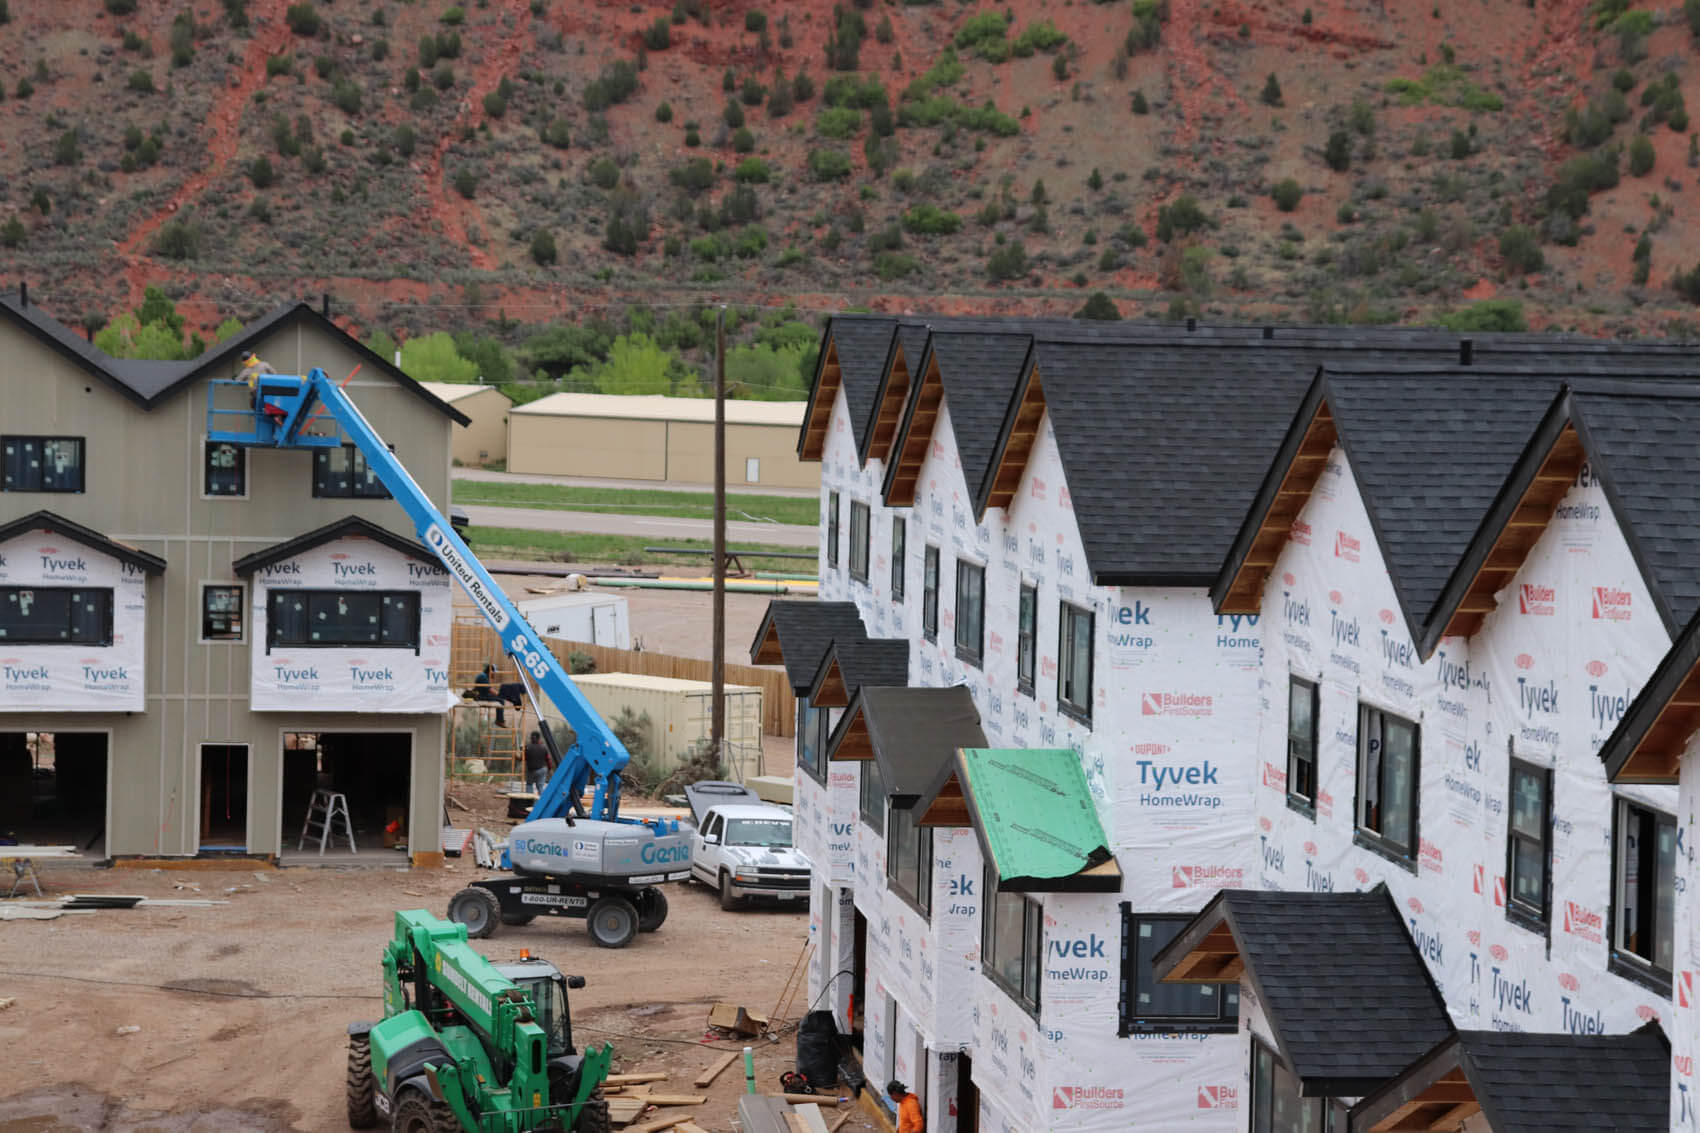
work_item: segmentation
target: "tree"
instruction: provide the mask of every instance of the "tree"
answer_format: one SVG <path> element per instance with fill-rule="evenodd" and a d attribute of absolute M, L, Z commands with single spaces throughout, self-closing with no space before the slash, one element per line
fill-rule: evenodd
<path fill-rule="evenodd" d="M 145 286 L 143 300 L 134 313 L 142 325 L 160 324 L 168 328 L 173 335 L 181 336 L 186 319 L 176 311 L 173 301 L 157 286 Z"/>
<path fill-rule="evenodd" d="M 478 364 L 461 356 L 457 350 L 452 336 L 446 332 L 440 332 L 409 339 L 401 347 L 401 369 L 415 380 L 470 383 L 480 377 Z"/>
<path fill-rule="evenodd" d="M 1351 157 L 1351 136 L 1346 130 L 1338 129 L 1331 132 L 1327 141 L 1324 152 L 1325 160 L 1330 168 L 1338 172 L 1344 172 L 1349 168 Z"/>
<path fill-rule="evenodd" d="M 1100 290 L 1093 293 L 1074 315 L 1075 319 L 1108 321 L 1120 320 L 1121 316 L 1115 303 L 1106 293 Z"/>
<path fill-rule="evenodd" d="M 530 243 L 530 253 L 534 261 L 541 266 L 546 266 L 554 264 L 557 258 L 557 250 L 554 238 L 547 228 L 539 228 L 534 234 Z"/>
<path fill-rule="evenodd" d="M 1520 332 L 1528 329 L 1521 304 L 1514 300 L 1491 299 L 1478 301 L 1470 306 L 1440 316 L 1439 323 L 1447 329 L 1456 332 Z"/>
<path fill-rule="evenodd" d="M 1629 170 L 1631 175 L 1638 177 L 1646 175 L 1654 168 L 1656 153 L 1651 139 L 1646 134 L 1637 134 L 1629 145 Z"/>
<path fill-rule="evenodd" d="M 1272 198 L 1280 211 L 1291 212 L 1295 210 L 1303 197 L 1303 189 L 1295 179 L 1287 177 L 1273 187 L 1271 194 Z"/>
<path fill-rule="evenodd" d="M 1018 278 L 1026 274 L 1028 269 L 1027 258 L 1024 246 L 1020 241 L 1013 241 L 996 249 L 987 260 L 986 269 L 989 277 L 995 280 L 1006 281 Z"/>
<path fill-rule="evenodd" d="M 1534 231 L 1526 226 L 1514 225 L 1502 232 L 1499 239 L 1499 250 L 1508 270 L 1517 275 L 1541 271 L 1544 267 L 1544 258 Z"/>
<path fill-rule="evenodd" d="M 609 347 L 606 358 L 599 365 L 574 367 L 567 379 L 607 394 L 650 395 L 671 393 L 678 356 L 657 344 L 651 336 L 639 333 L 617 337 Z"/>
<path fill-rule="evenodd" d="M 26 238 L 27 230 L 18 216 L 13 214 L 7 221 L 4 226 L 0 228 L 0 244 L 8 248 L 15 248 L 20 246 Z"/>
<path fill-rule="evenodd" d="M 1260 101 L 1269 106 L 1278 107 L 1283 104 L 1283 97 L 1281 87 L 1275 74 L 1270 72 L 1260 94 Z"/>

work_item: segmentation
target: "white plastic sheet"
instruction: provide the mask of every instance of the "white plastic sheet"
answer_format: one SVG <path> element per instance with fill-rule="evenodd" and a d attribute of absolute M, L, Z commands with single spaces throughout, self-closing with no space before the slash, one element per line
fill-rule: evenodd
<path fill-rule="evenodd" d="M 252 581 L 252 630 L 251 701 L 256 711 L 303 710 L 373 713 L 445 712 L 456 699 L 448 684 L 452 595 L 447 571 L 363 537 L 351 536 L 319 546 L 255 572 Z M 283 646 L 267 649 L 267 618 L 270 592 L 283 589 L 416 590 L 420 599 L 420 649 L 367 646 L 316 648 Z"/>
<path fill-rule="evenodd" d="M 53 710 L 59 712 L 137 712 L 145 710 L 145 654 L 146 576 L 141 569 L 58 534 L 37 530 L 22 533 L 0 544 L 0 586 L 27 588 L 72 588 L 112 592 L 112 643 L 108 645 L 47 645 L 0 642 L 0 712 Z"/>

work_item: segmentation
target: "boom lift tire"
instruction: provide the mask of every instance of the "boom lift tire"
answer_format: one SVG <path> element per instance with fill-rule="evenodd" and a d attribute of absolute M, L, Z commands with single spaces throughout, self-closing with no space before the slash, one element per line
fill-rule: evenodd
<path fill-rule="evenodd" d="M 605 896 L 593 903 L 587 913 L 587 929 L 595 943 L 604 948 L 624 948 L 633 940 L 639 931 L 639 915 L 633 903 L 623 897 Z"/>
<path fill-rule="evenodd" d="M 658 888 L 651 886 L 644 889 L 638 894 L 637 907 L 639 911 L 639 932 L 651 933 L 659 929 L 668 916 L 668 904 L 665 894 Z"/>
<path fill-rule="evenodd" d="M 437 1101 L 417 1090 L 409 1089 L 397 1103 L 392 1123 L 392 1133 L 460 1133 L 460 1123 L 453 1111 L 445 1102 Z"/>
<path fill-rule="evenodd" d="M 469 938 L 477 939 L 489 937 L 501 921 L 500 904 L 495 895 L 486 889 L 470 885 L 456 893 L 451 899 L 447 910 L 449 919 L 466 926 Z"/>
<path fill-rule="evenodd" d="M 367 1129 L 376 1125 L 375 1082 L 371 1067 L 370 1043 L 368 1037 L 363 1034 L 349 1038 L 346 1081 L 346 1107 L 349 1127 L 356 1129 Z"/>
<path fill-rule="evenodd" d="M 573 1133 L 612 1133 L 613 1128 L 608 1103 L 600 1087 L 586 1101 L 573 1125 Z"/>
<path fill-rule="evenodd" d="M 506 926 L 523 926 L 529 924 L 536 919 L 535 914 L 528 914 L 504 912 L 500 914 L 500 922 Z"/>

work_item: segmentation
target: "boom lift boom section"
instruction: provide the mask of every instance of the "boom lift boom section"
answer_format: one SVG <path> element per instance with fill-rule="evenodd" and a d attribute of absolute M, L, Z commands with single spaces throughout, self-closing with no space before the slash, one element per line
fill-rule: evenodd
<path fill-rule="evenodd" d="M 336 436 L 306 431 L 320 418 L 329 415 L 411 520 L 421 540 L 460 584 L 485 620 L 499 633 L 506 653 L 515 661 L 528 695 L 542 716 L 538 690 L 557 708 L 578 737 L 573 748 L 559 755 L 559 764 L 527 819 L 570 818 L 591 779 L 596 783 L 589 818 L 620 822 L 620 771 L 629 763 L 629 754 L 515 606 L 343 390 L 319 367 L 304 376 L 260 374 L 250 409 L 217 409 L 214 397 L 222 386 L 249 391 L 246 381 L 213 381 L 209 387 L 208 436 L 209 442 L 289 449 L 335 448 L 343 442 Z M 220 418 L 239 417 L 246 430 L 218 428 Z M 547 728 L 543 730 L 552 749 L 556 743 Z"/>

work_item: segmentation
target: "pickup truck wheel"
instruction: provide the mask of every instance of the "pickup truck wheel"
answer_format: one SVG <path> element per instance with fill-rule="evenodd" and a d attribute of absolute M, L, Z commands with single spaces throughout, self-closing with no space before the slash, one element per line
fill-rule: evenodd
<path fill-rule="evenodd" d="M 573 1133 L 611 1133 L 613 1127 L 608 1102 L 599 1088 L 586 1101 L 573 1125 Z"/>
<path fill-rule="evenodd" d="M 639 931 L 649 933 L 658 930 L 665 921 L 668 914 L 668 903 L 665 895 L 659 888 L 649 887 L 640 892 L 638 904 L 639 914 Z"/>
<path fill-rule="evenodd" d="M 736 910 L 742 907 L 743 899 L 733 894 L 731 874 L 723 871 L 720 875 L 719 882 L 719 900 L 722 909 L 729 911 Z"/>
<path fill-rule="evenodd" d="M 628 945 L 639 930 L 639 916 L 632 902 L 622 897 L 609 896 L 600 899 L 591 905 L 587 914 L 587 928 L 595 943 L 604 948 L 622 948 Z"/>
<path fill-rule="evenodd" d="M 357 1035 L 349 1038 L 346 1080 L 346 1108 L 349 1127 L 356 1129 L 366 1129 L 376 1125 L 375 1083 L 371 1067 L 370 1045 L 368 1035 Z"/>
<path fill-rule="evenodd" d="M 469 938 L 484 938 L 490 936 L 501 919 L 500 901 L 489 890 L 475 886 L 469 886 L 456 893 L 451 899 L 447 910 L 449 919 L 466 926 Z"/>
<path fill-rule="evenodd" d="M 397 1103 L 392 1124 L 392 1133 L 459 1133 L 460 1124 L 453 1111 L 445 1102 L 437 1101 L 415 1089 L 409 1089 Z"/>

